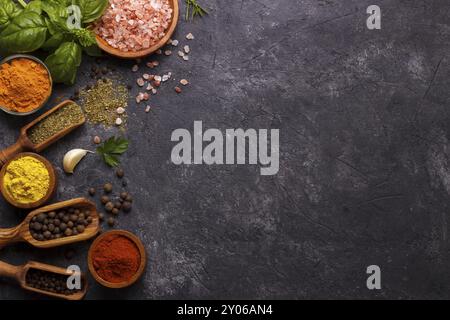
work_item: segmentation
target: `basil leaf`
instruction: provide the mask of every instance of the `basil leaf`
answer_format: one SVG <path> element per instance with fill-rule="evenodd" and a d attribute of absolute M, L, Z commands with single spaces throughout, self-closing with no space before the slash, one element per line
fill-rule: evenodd
<path fill-rule="evenodd" d="M 94 21 L 101 17 L 104 11 L 107 7 L 110 1 L 106 0 L 75 0 L 74 3 L 80 7 L 82 15 L 82 22 L 85 23 L 89 23 Z"/>
<path fill-rule="evenodd" d="M 41 48 L 42 49 L 48 51 L 54 50 L 55 49 L 59 47 L 63 42 L 67 41 L 67 37 L 63 34 L 61 33 L 57 33 L 55 34 L 50 36 L 50 38 L 48 38 Z"/>
<path fill-rule="evenodd" d="M 36 50 L 42 46 L 46 39 L 47 27 L 43 18 L 35 12 L 31 11 L 22 11 L 20 14 L 13 18 L 6 28 L 0 33 L 0 47 L 9 52 L 16 52 L 20 53 L 27 52 L 31 52 Z"/>
<path fill-rule="evenodd" d="M 16 16 L 22 11 L 13 1 L 9 0 L 0 0 L 0 30 L 4 28 L 9 24 L 10 20 Z"/>
<path fill-rule="evenodd" d="M 50 70 L 52 77 L 55 82 L 69 84 L 69 85 L 74 84 L 76 77 L 77 68 L 81 65 L 82 52 L 81 47 L 77 43 L 71 42 L 63 42 L 59 47 L 52 55 L 48 56 L 45 62 Z"/>
<path fill-rule="evenodd" d="M 29 2 L 26 8 L 25 7 L 25 11 L 31 11 L 35 12 L 40 15 L 42 12 L 42 4 L 40 0 L 35 0 L 30 2 Z"/>
<path fill-rule="evenodd" d="M 92 57 L 99 57 L 103 56 L 103 54 L 99 47 L 96 44 L 91 46 L 85 47 L 84 46 L 83 51 L 88 55 Z"/>

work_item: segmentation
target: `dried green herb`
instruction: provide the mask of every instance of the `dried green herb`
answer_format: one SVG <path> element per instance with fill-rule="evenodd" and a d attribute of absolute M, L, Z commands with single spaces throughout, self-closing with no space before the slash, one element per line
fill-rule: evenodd
<path fill-rule="evenodd" d="M 41 143 L 47 140 L 58 133 L 67 128 L 77 124 L 84 120 L 84 115 L 82 110 L 80 106 L 74 103 L 66 105 L 51 114 L 39 122 L 28 130 L 27 134 L 32 143 L 36 145 Z"/>
<path fill-rule="evenodd" d="M 91 88 L 83 90 L 80 93 L 83 107 L 89 122 L 96 124 L 102 124 L 106 127 L 110 127 L 116 124 L 116 119 L 118 118 L 117 109 L 121 107 L 126 109 L 129 96 L 128 93 L 128 89 L 123 85 L 109 79 L 101 79 Z M 127 115 L 123 114 L 119 116 L 122 119 L 122 126 L 125 124 L 126 116 Z"/>
<path fill-rule="evenodd" d="M 191 21 L 192 20 L 197 16 L 203 17 L 206 13 L 207 15 L 209 13 L 197 3 L 197 0 L 186 0 L 186 9 L 185 20 L 188 21 L 190 17 Z"/>
<path fill-rule="evenodd" d="M 124 138 L 118 137 L 111 137 L 102 144 L 102 145 L 97 148 L 97 152 L 101 155 L 106 164 L 112 167 L 118 166 L 120 162 L 118 156 L 122 155 L 128 148 L 129 141 Z"/>

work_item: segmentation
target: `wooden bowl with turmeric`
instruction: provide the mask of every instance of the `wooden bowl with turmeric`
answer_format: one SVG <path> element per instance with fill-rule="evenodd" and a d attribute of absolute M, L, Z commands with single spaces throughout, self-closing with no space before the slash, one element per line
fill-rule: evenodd
<path fill-rule="evenodd" d="M 56 191 L 57 183 L 57 177 L 53 166 L 47 159 L 37 154 L 29 152 L 17 154 L 5 163 L 0 172 L 0 191 L 7 202 L 16 207 L 23 209 L 33 209 L 41 206 L 50 200 Z"/>
<path fill-rule="evenodd" d="M 46 65 L 40 60 L 34 56 L 22 54 L 17 54 L 6 58 L 0 62 L 0 109 L 9 114 L 19 116 L 24 116 L 32 114 L 41 109 L 48 101 L 52 93 L 52 88 L 53 84 L 51 74 Z"/>

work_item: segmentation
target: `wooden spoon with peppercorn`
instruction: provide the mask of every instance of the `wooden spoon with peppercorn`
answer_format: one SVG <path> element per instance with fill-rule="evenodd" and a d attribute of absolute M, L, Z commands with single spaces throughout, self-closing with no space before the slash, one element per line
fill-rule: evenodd
<path fill-rule="evenodd" d="M 0 151 L 0 168 L 10 159 L 17 154 L 25 151 L 29 151 L 39 153 L 49 146 L 77 128 L 84 124 L 86 120 L 84 115 L 79 114 L 71 121 L 70 117 L 65 116 L 63 125 L 61 129 L 54 133 L 49 133 L 48 137 L 45 136 L 43 140 L 36 143 L 33 143 L 30 137 L 30 131 L 35 128 L 37 124 L 41 123 L 42 120 L 50 118 L 49 116 L 57 114 L 56 112 L 71 104 L 75 104 L 76 103 L 70 100 L 66 100 L 59 104 L 40 116 L 30 123 L 21 128 L 19 137 L 16 143 L 5 149 Z M 56 128 L 55 125 L 50 125 L 46 128 Z"/>
<path fill-rule="evenodd" d="M 0 229 L 0 248 L 16 242 L 27 242 L 36 247 L 45 248 L 60 246 L 89 239 L 95 236 L 99 231 L 99 216 L 95 205 L 90 201 L 84 198 L 78 198 L 49 205 L 35 210 L 30 213 L 21 224 L 13 228 L 5 229 Z"/>
<path fill-rule="evenodd" d="M 81 289 L 69 289 L 67 286 L 67 281 L 69 277 L 78 275 L 63 268 L 32 261 L 29 262 L 24 265 L 16 266 L 0 261 L 0 276 L 3 276 L 15 279 L 24 289 L 53 297 L 69 300 L 81 300 L 85 296 L 87 289 L 87 283 L 85 275 L 82 273 L 78 274 L 80 281 Z"/>

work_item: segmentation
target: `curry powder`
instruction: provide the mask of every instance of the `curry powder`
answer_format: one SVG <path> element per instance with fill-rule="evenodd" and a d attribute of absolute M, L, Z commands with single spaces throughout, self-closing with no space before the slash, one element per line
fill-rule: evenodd
<path fill-rule="evenodd" d="M 45 165 L 37 159 L 29 156 L 25 156 L 15 160 L 11 161 L 6 170 L 3 180 L 4 187 L 13 199 L 14 198 L 18 203 L 27 204 L 37 202 L 46 196 L 50 186 L 50 175 Z"/>
<path fill-rule="evenodd" d="M 33 110 L 41 106 L 49 96 L 51 92 L 51 83 L 49 74 L 46 68 L 39 63 L 33 60 L 25 58 L 17 58 L 0 65 L 0 106 L 15 112 L 25 113 Z"/>

